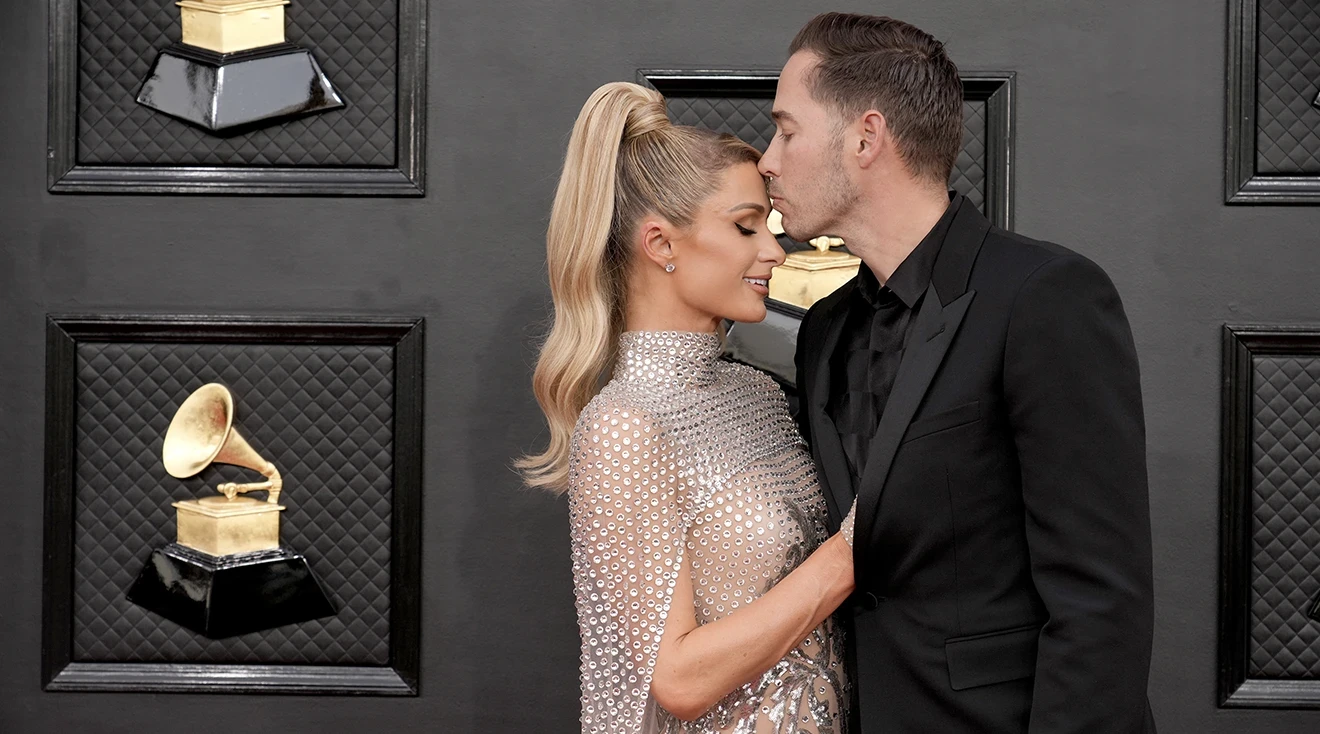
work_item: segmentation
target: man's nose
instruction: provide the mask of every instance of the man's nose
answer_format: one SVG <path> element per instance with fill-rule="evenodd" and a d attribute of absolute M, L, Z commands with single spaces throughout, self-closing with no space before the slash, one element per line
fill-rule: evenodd
<path fill-rule="evenodd" d="M 775 143 L 772 142 L 760 159 L 758 163 L 758 170 L 762 176 L 772 176 L 777 175 L 777 162 L 775 159 Z"/>

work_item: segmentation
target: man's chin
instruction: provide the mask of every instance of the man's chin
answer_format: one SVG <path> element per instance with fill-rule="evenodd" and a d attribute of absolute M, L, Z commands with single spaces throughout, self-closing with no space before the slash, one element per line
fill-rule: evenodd
<path fill-rule="evenodd" d="M 784 230 L 785 234 L 796 242 L 806 242 L 818 235 L 811 232 L 811 230 L 800 230 L 790 225 L 785 225 Z"/>
<path fill-rule="evenodd" d="M 819 235 L 819 232 L 812 228 L 818 223 L 807 222 L 808 227 L 800 227 L 795 219 L 786 214 L 782 214 L 781 225 L 786 235 L 797 242 L 806 242 Z"/>

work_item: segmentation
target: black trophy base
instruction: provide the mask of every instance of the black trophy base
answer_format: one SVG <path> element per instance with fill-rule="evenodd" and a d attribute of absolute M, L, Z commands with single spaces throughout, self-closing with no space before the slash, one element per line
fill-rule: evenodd
<path fill-rule="evenodd" d="M 255 128 L 285 118 L 342 108 L 345 104 L 310 52 L 292 44 L 284 43 L 248 51 L 225 54 L 177 43 L 159 53 L 136 99 L 139 103 L 213 132 L 225 131 L 230 134 Z"/>
<path fill-rule="evenodd" d="M 172 543 L 152 551 L 145 566 L 126 596 L 130 601 L 210 638 L 218 639 L 333 615 L 337 611 L 303 556 L 287 548 L 217 557 Z"/>

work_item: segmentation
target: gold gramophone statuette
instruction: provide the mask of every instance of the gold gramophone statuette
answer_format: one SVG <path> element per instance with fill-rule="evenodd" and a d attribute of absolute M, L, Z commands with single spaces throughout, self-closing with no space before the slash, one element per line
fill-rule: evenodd
<path fill-rule="evenodd" d="M 844 245 L 843 239 L 837 237 L 821 236 L 808 241 L 816 250 L 793 252 L 786 256 L 784 264 L 773 269 L 770 284 L 770 297 L 776 300 L 806 309 L 857 275 L 861 262 L 860 258 L 848 253 L 831 249 Z M 772 233 L 779 235 L 784 233 L 779 212 L 773 209 L 766 223 Z"/>
<path fill-rule="evenodd" d="M 343 108 L 346 104 L 310 51 L 286 40 L 286 8 L 291 0 L 178 0 L 181 40 L 160 50 L 136 97 L 140 104 L 184 121 L 212 133 L 231 132 L 274 124 L 292 117 Z"/>
<path fill-rule="evenodd" d="M 285 6 L 290 4 L 290 0 L 181 0 L 175 3 L 180 9 L 183 43 L 221 53 L 232 53 L 285 42 Z"/>
<path fill-rule="evenodd" d="M 233 425 L 234 410 L 232 394 L 222 384 L 210 383 L 196 390 L 182 404 L 171 422 L 163 446 L 163 463 L 168 473 L 177 478 L 191 477 L 212 463 L 234 464 L 256 470 L 267 478 L 264 482 L 240 484 L 224 483 L 217 486 L 218 495 L 176 502 L 177 543 L 216 556 L 279 548 L 279 513 L 286 508 L 277 503 L 283 484 L 279 470 L 254 450 Z M 268 491 L 266 501 L 243 496 L 247 491 Z"/>
<path fill-rule="evenodd" d="M 267 478 L 263 482 L 219 484 L 215 495 L 171 503 L 176 509 L 176 541 L 152 550 L 126 597 L 135 604 L 214 640 L 336 614 L 336 607 L 303 554 L 280 543 L 280 512 L 286 508 L 277 503 L 284 483 L 278 470 L 251 447 L 234 426 L 234 399 L 226 387 L 213 383 L 202 386 L 187 397 L 169 424 L 162 451 L 165 470 L 177 479 L 193 476 L 215 462 L 239 465 L 259 472 Z M 265 502 L 245 495 L 254 491 L 268 491 Z"/>

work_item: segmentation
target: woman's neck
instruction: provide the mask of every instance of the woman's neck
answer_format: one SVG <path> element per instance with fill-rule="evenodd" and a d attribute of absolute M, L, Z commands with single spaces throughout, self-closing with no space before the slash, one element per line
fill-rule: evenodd
<path fill-rule="evenodd" d="M 719 317 L 701 313 L 689 307 L 676 303 L 671 299 L 662 299 L 642 294 L 633 295 L 625 309 L 624 331 L 666 331 L 715 333 L 721 321 Z"/>

